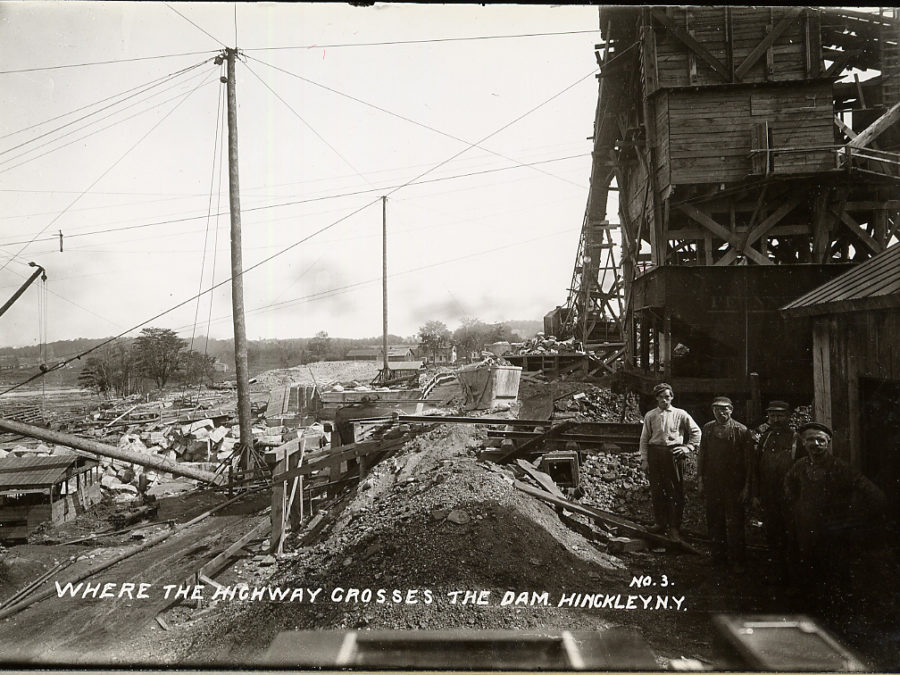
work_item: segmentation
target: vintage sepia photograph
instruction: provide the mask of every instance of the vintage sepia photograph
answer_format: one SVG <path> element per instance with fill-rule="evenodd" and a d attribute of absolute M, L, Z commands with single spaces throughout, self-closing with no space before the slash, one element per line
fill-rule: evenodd
<path fill-rule="evenodd" d="M 900 9 L 853 6 L 498 4 L 0 0 L 0 555 L 0 668 L 353 670 L 892 672 L 900 663 Z"/>

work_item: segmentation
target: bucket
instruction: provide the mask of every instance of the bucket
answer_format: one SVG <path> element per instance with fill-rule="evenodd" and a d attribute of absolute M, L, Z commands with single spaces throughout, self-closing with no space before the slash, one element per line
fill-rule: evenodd
<path fill-rule="evenodd" d="M 522 368 L 515 366 L 475 366 L 462 369 L 458 372 L 458 377 L 464 396 L 464 406 L 466 410 L 480 410 L 493 408 L 503 404 L 511 404 L 517 400 L 518 390 Z"/>

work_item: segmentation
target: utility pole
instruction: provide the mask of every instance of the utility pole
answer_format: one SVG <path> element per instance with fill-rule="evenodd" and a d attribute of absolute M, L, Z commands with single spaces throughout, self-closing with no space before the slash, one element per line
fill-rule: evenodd
<path fill-rule="evenodd" d="M 388 304 L 387 281 L 387 249 L 386 210 L 387 196 L 382 196 L 383 236 L 383 374 L 383 381 L 387 382 L 390 376 L 388 368 Z"/>
<path fill-rule="evenodd" d="M 237 107 L 235 83 L 235 67 L 236 49 L 225 48 L 224 57 L 227 67 L 227 116 L 229 136 L 228 143 L 230 206 L 230 217 L 232 300 L 236 378 L 238 401 L 238 411 L 241 448 L 241 469 L 252 469 L 252 455 L 253 439 L 251 425 L 251 407 L 249 385 L 248 352 L 244 312 L 241 230 L 241 215 L 239 185 L 237 125 Z"/>

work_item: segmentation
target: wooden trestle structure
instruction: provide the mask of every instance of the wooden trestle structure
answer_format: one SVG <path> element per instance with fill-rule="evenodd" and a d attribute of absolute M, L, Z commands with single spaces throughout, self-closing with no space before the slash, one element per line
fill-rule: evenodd
<path fill-rule="evenodd" d="M 680 391 L 750 398 L 754 372 L 764 397 L 784 396 L 800 403 L 812 390 L 809 331 L 784 321 L 777 308 L 896 242 L 900 223 L 900 21 L 895 10 L 889 15 L 831 8 L 620 6 L 599 8 L 603 44 L 597 45 L 600 68 L 590 191 L 567 305 L 555 310 L 560 332 L 587 342 L 609 340 L 609 326 L 617 327 L 624 342 L 623 367 L 636 388 L 646 394 L 653 383 L 666 378 Z M 611 224 L 607 215 L 609 193 L 618 190 L 618 224 Z"/>

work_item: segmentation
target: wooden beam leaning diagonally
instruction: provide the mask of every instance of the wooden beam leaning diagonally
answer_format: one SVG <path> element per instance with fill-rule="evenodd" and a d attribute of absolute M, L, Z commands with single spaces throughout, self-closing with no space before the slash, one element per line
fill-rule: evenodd
<path fill-rule="evenodd" d="M 771 214 L 764 219 L 755 227 L 751 230 L 747 232 L 739 247 L 732 247 L 717 264 L 720 265 L 727 265 L 737 258 L 739 252 L 746 252 L 762 237 L 777 224 L 790 212 L 803 201 L 803 198 L 796 198 L 783 204 Z"/>
<path fill-rule="evenodd" d="M 880 244 L 863 229 L 861 225 L 844 210 L 839 213 L 832 211 L 835 217 L 839 218 L 847 228 L 850 231 L 864 244 L 869 248 L 871 252 L 876 254 L 881 252 L 883 248 Z"/>
<path fill-rule="evenodd" d="M 782 18 L 774 28 L 753 49 L 735 71 L 735 78 L 740 81 L 747 73 L 775 42 L 800 15 L 793 12 Z"/>
<path fill-rule="evenodd" d="M 660 10 L 654 9 L 651 13 L 652 17 L 666 27 L 672 35 L 693 52 L 713 70 L 722 77 L 724 81 L 731 82 L 731 74 L 729 70 L 699 42 L 683 29 L 674 22 L 673 20 Z"/>
<path fill-rule="evenodd" d="M 900 120 L 900 102 L 898 102 L 883 115 L 873 122 L 855 138 L 850 141 L 847 146 L 853 148 L 862 148 L 866 147 L 882 133 Z"/>
<path fill-rule="evenodd" d="M 729 243 L 733 247 L 739 247 L 739 242 L 735 234 L 717 222 L 708 215 L 690 204 L 682 204 L 678 208 L 684 213 L 707 229 L 718 237 Z M 774 264 L 770 260 L 754 249 L 750 248 L 742 252 L 749 258 L 760 264 Z M 716 265 L 722 264 L 717 261 Z"/>

